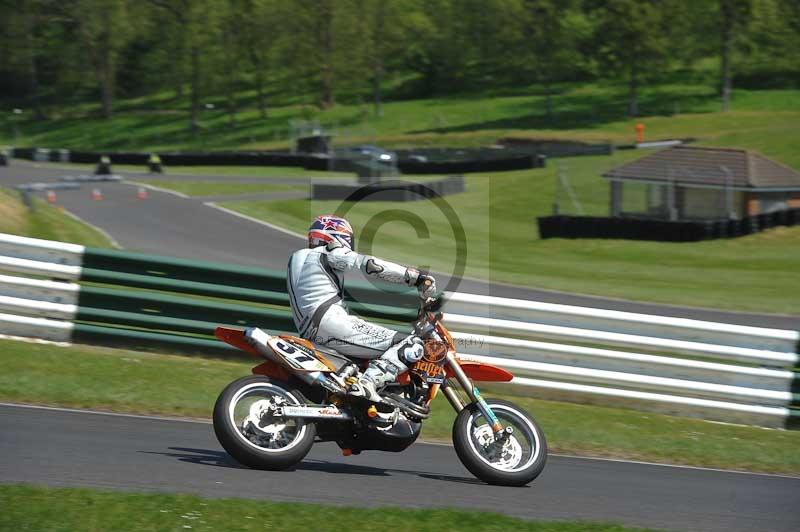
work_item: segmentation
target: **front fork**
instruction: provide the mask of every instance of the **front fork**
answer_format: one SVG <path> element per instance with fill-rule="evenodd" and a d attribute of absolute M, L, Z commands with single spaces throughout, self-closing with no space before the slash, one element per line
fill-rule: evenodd
<path fill-rule="evenodd" d="M 495 435 L 495 439 L 501 439 L 506 435 L 506 431 L 490 407 L 483 398 L 479 390 L 464 372 L 460 365 L 451 352 L 447 355 L 447 363 L 453 372 L 455 378 L 465 391 L 469 399 L 476 404 L 483 415 L 489 422 Z M 442 392 L 456 411 L 459 412 L 465 407 L 453 388 L 445 383 L 441 389 Z"/>

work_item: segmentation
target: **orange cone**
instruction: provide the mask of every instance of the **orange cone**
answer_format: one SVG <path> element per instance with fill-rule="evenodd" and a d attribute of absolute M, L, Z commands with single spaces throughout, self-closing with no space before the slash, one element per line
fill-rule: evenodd
<path fill-rule="evenodd" d="M 147 199 L 148 195 L 147 189 L 141 186 L 138 190 L 137 195 L 138 199 L 142 200 Z"/>
<path fill-rule="evenodd" d="M 55 191 L 51 190 L 48 190 L 46 195 L 48 203 L 53 204 L 55 204 L 57 199 Z"/>
<path fill-rule="evenodd" d="M 96 201 L 99 201 L 103 199 L 102 191 L 98 188 L 96 188 L 92 190 L 92 199 Z"/>

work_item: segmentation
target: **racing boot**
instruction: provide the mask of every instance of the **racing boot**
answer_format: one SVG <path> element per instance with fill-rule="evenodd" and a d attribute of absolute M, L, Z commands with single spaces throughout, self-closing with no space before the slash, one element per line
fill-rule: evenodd
<path fill-rule="evenodd" d="M 350 386 L 348 393 L 353 396 L 362 397 L 374 403 L 380 403 L 385 401 L 377 391 L 386 385 L 395 381 L 400 373 L 408 369 L 408 365 L 412 364 L 421 359 L 424 353 L 423 341 L 413 334 L 404 340 L 393 346 L 377 359 L 371 360 L 368 366 L 356 383 Z"/>

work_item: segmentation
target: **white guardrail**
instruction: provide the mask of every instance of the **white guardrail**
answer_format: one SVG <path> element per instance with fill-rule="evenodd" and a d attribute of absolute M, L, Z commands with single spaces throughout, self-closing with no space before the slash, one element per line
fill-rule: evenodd
<path fill-rule="evenodd" d="M 489 362 L 511 370 L 517 377 L 507 386 L 519 393 L 541 397 L 623 406 L 719 420 L 779 427 L 796 424 L 799 415 L 793 408 L 798 402 L 797 350 L 800 334 L 796 331 L 745 326 L 460 293 L 452 293 L 446 307 L 445 321 L 457 342 L 463 358 Z M 81 286 L 70 281 L 80 278 L 83 248 L 79 246 L 0 234 L 0 271 L 49 278 L 45 280 L 0 274 L 0 334 L 65 342 L 70 341 Z"/>

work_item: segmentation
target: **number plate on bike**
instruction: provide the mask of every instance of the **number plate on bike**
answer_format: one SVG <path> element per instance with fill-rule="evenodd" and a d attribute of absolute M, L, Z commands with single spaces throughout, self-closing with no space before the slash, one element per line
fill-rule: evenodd
<path fill-rule="evenodd" d="M 331 370 L 326 365 L 316 358 L 312 352 L 296 344 L 292 344 L 278 337 L 271 337 L 267 342 L 276 354 L 284 359 L 289 366 L 298 370 L 307 371 L 322 371 L 326 372 Z"/>

